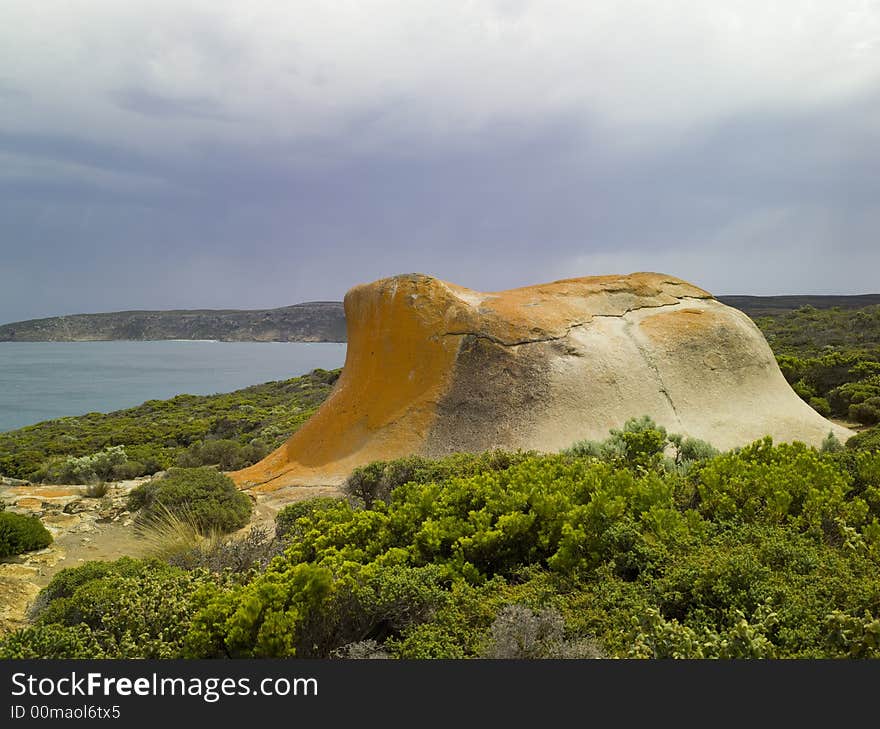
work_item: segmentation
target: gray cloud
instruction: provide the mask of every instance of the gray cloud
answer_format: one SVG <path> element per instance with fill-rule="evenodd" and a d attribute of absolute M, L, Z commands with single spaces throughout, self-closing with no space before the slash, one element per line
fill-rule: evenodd
<path fill-rule="evenodd" d="M 27 92 L 22 89 L 8 83 L 2 78 L 0 78 L 0 98 L 17 101 L 26 100 L 29 96 Z"/>
<path fill-rule="evenodd" d="M 220 104 L 211 98 L 175 98 L 151 92 L 145 89 L 133 88 L 115 90 L 110 95 L 114 102 L 122 109 L 146 116 L 160 118 L 187 118 L 227 122 L 234 121 L 232 117 L 224 113 Z"/>
<path fill-rule="evenodd" d="M 655 7 L 636 2 L 388 3 L 368 9 L 255 1 L 246 15 L 233 2 L 124 4 L 100 1 L 76 14 L 60 11 L 52 27 L 32 23 L 35 4 L 13 1 L 10 15 L 22 32 L 0 29 L 0 68 L 15 53 L 20 71 L 0 84 L 28 95 L 0 119 L 0 321 L 68 312 L 134 308 L 278 306 L 309 299 L 339 298 L 352 284 L 403 271 L 423 271 L 489 291 L 567 276 L 654 269 L 687 277 L 717 293 L 861 292 L 876 289 L 880 148 L 875 121 L 880 109 L 880 10 L 861 1 L 818 8 L 795 2 L 708 4 L 678 0 Z"/>

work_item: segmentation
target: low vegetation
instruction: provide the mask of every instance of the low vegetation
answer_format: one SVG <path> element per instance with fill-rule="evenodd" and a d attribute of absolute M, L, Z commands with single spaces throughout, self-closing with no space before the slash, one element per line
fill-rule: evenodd
<path fill-rule="evenodd" d="M 124 558 L 114 562 L 95 562 L 60 571 L 40 595 L 29 627 L 5 638 L 0 645 L 0 658 L 49 658 L 172 658 L 182 651 L 197 604 L 194 599 L 202 586 L 220 580 L 219 576 L 203 570 L 186 571 L 155 560 L 136 560 Z"/>
<path fill-rule="evenodd" d="M 183 395 L 164 401 L 152 400 L 134 408 L 106 414 L 96 413 L 47 421 L 0 434 L 0 473 L 9 477 L 56 483 L 86 483 L 102 480 L 117 480 L 151 474 L 174 466 L 191 467 L 214 464 L 225 470 L 241 468 L 254 463 L 280 444 L 304 423 L 326 398 L 338 378 L 339 371 L 318 370 L 301 377 L 258 385 L 229 393 L 205 396 Z"/>
<path fill-rule="evenodd" d="M 0 510 L 0 559 L 47 547 L 52 541 L 52 536 L 39 520 L 38 518 Z"/>
<path fill-rule="evenodd" d="M 221 534 L 238 530 L 249 521 L 254 505 L 248 496 L 237 489 L 229 477 L 209 467 L 191 469 L 179 468 L 171 469 L 163 477 L 153 479 L 138 486 L 129 493 L 127 504 L 129 510 L 137 513 L 137 519 L 140 525 L 163 524 L 170 530 L 182 523 L 189 523 L 202 534 L 216 532 Z"/>
<path fill-rule="evenodd" d="M 718 454 L 703 443 L 688 448 L 646 418 L 632 420 L 600 444 L 581 444 L 556 455 L 506 454 L 455 457 L 414 465 L 411 459 L 372 465 L 349 480 L 348 492 L 362 494 L 363 473 L 383 474 L 368 506 L 361 496 L 294 504 L 279 513 L 277 529 L 285 544 L 281 553 L 238 570 L 225 561 L 170 564 L 129 560 L 62 571 L 45 590 L 32 625 L 0 642 L 0 657 L 90 652 L 90 656 L 463 658 L 472 657 L 679 657 L 757 658 L 880 657 L 877 638 L 880 620 L 880 452 L 774 443 L 768 438 L 738 450 Z M 161 631 L 157 625 L 173 619 L 173 630 Z M 388 477 L 405 469 L 413 480 Z"/>
<path fill-rule="evenodd" d="M 822 415 L 842 418 L 864 425 L 880 424 L 880 306 L 871 306 L 860 309 L 831 309 L 821 310 L 806 306 L 774 317 L 767 316 L 757 317 L 756 321 L 775 353 L 783 373 L 796 392 Z"/>
<path fill-rule="evenodd" d="M 212 398 L 181 398 L 115 414 L 54 421 L 0 436 L 1 471 L 20 476 L 52 467 L 101 483 L 127 464 L 161 454 L 145 471 L 184 465 L 132 492 L 129 504 L 144 529 L 164 524 L 183 536 L 160 536 L 152 559 L 86 563 L 60 572 L 38 596 L 28 627 L 0 639 L 0 657 L 205 658 L 225 657 L 416 658 L 878 658 L 880 650 L 880 425 L 866 428 L 844 445 L 830 435 L 820 448 L 762 440 L 722 454 L 706 443 L 667 432 L 648 418 L 633 419 L 601 441 L 578 442 L 559 454 L 513 453 L 459 454 L 436 460 L 414 457 L 370 464 L 352 472 L 341 499 L 323 497 L 288 505 L 277 514 L 274 536 L 264 529 L 224 535 L 246 523 L 252 505 L 214 467 L 233 468 L 281 442 L 326 396 L 336 374 L 318 373 Z M 822 412 L 869 425 L 880 367 L 880 309 L 857 311 L 803 309 L 757 320 L 777 354 L 782 371 L 802 397 Z M 285 421 L 288 406 L 303 408 Z"/>

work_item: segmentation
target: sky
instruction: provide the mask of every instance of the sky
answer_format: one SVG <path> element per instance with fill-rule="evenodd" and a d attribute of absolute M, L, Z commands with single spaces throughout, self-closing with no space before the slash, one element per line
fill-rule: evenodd
<path fill-rule="evenodd" d="M 275 307 L 311 300 L 339 300 L 351 286 L 398 273 L 423 272 L 483 291 L 498 290 L 576 276 L 655 270 L 684 278 L 716 294 L 878 293 L 880 278 L 880 0 L 539 0 L 315 0 L 4 0 L 0 9 L 0 322 L 70 313 L 134 309 Z"/>

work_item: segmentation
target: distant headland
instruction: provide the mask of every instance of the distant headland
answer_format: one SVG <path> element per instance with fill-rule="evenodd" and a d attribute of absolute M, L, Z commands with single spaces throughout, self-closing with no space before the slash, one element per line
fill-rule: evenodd
<path fill-rule="evenodd" d="M 18 341 L 23 342 L 60 342 L 131 340 L 138 341 L 171 340 L 268 341 L 297 342 L 344 342 L 347 335 L 342 302 L 323 301 L 303 303 L 275 309 L 253 310 L 202 310 L 128 311 L 60 316 L 0 325 L 0 342 Z"/>
<path fill-rule="evenodd" d="M 346 327 L 342 301 L 317 301 L 273 309 L 253 310 L 210 310 L 128 311 L 69 315 L 23 321 L 0 325 L 0 342 L 16 341 L 29 342 L 49 341 L 54 342 L 130 340 L 136 341 L 181 340 L 323 342 L 346 342 Z M 859 295 L 795 295 L 761 296 L 733 295 L 716 297 L 718 301 L 738 309 L 753 317 L 779 314 L 806 306 L 822 309 L 851 309 L 880 304 L 880 294 Z"/>

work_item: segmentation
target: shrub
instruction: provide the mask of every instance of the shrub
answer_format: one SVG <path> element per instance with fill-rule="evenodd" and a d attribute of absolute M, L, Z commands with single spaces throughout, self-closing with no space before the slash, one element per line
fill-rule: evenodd
<path fill-rule="evenodd" d="M 872 425 L 880 423 L 880 397 L 872 397 L 867 400 L 857 404 L 853 404 L 849 406 L 849 417 L 853 420 L 860 423 L 868 425 Z"/>
<path fill-rule="evenodd" d="M 717 658 L 738 659 L 775 658 L 775 647 L 767 635 L 776 623 L 776 614 L 767 609 L 759 609 L 750 623 L 740 611 L 736 613 L 734 624 L 728 629 L 720 632 L 707 628 L 697 631 L 674 620 L 666 620 L 657 609 L 648 609 L 641 619 L 634 618 L 633 622 L 637 626 L 629 656 L 635 658 L 667 658 L 690 659 Z"/>
<path fill-rule="evenodd" d="M 713 457 L 719 453 L 709 442 L 679 434 L 668 434 L 665 428 L 656 424 L 648 415 L 637 418 L 628 419 L 621 430 L 611 430 L 609 438 L 603 441 L 584 440 L 574 444 L 562 453 L 579 458 L 588 457 L 597 458 L 618 466 L 646 470 L 660 470 L 686 472 L 694 464 Z M 663 458 L 666 451 L 672 454 L 670 458 Z"/>
<path fill-rule="evenodd" d="M 446 571 L 435 565 L 419 567 L 401 566 L 355 565 L 335 576 L 327 569 L 311 564 L 272 563 L 267 571 L 248 584 L 226 592 L 218 592 L 209 599 L 195 618 L 190 644 L 192 657 L 211 657 L 215 656 L 276 658 L 285 657 L 328 657 L 344 646 L 370 639 L 379 643 L 398 636 L 410 627 L 428 620 L 444 602 Z M 248 604 L 247 611 L 239 608 Z"/>
<path fill-rule="evenodd" d="M 836 388 L 829 393 L 829 400 L 836 411 L 845 413 L 855 405 L 880 401 L 880 375 L 873 375 L 864 379 L 848 382 Z M 880 363 L 870 363 L 879 365 Z"/>
<path fill-rule="evenodd" d="M 844 447 L 843 445 L 832 431 L 829 431 L 828 435 L 824 439 L 819 449 L 821 453 L 834 453 L 842 451 Z"/>
<path fill-rule="evenodd" d="M 656 468 L 662 463 L 663 453 L 668 443 L 666 430 L 654 422 L 648 415 L 627 420 L 622 429 L 611 429 L 609 438 L 603 442 L 600 451 L 604 460 L 635 468 L 640 467 L 646 469 Z"/>
<path fill-rule="evenodd" d="M 257 524 L 241 536 L 235 535 L 224 538 L 203 539 L 187 549 L 179 549 L 166 556 L 166 561 L 173 565 L 187 569 L 206 569 L 216 573 L 227 572 L 238 575 L 246 574 L 253 570 L 265 568 L 269 561 L 282 552 L 283 542 L 272 535 L 267 527 Z"/>
<path fill-rule="evenodd" d="M 110 658 L 179 658 L 194 608 L 194 597 L 204 585 L 211 584 L 213 579 L 208 573 L 184 571 L 159 562 L 126 559 L 96 567 L 91 563 L 64 571 L 64 577 L 56 576 L 41 596 L 42 608 L 36 616 L 35 629 L 20 636 L 21 641 L 38 651 L 51 627 L 80 630 L 79 637 L 95 655 Z"/>
<path fill-rule="evenodd" d="M 315 614 L 319 613 L 333 591 L 333 578 L 329 570 L 308 564 L 287 565 L 284 570 L 267 572 L 262 578 L 243 586 L 224 591 L 217 589 L 204 592 L 200 596 L 201 607 L 193 618 L 185 649 L 187 657 L 217 657 L 276 658 L 297 656 L 297 650 L 304 647 L 301 640 L 303 624 Z"/>
<path fill-rule="evenodd" d="M 821 415 L 828 418 L 831 414 L 831 408 L 827 399 L 823 397 L 810 397 L 808 400 L 809 405 Z"/>
<path fill-rule="evenodd" d="M 98 480 L 106 481 L 112 477 L 116 469 L 126 463 L 127 457 L 124 446 L 110 446 L 90 457 L 91 467 Z"/>
<path fill-rule="evenodd" d="M 377 501 L 387 501 L 395 489 L 409 482 L 422 483 L 439 482 L 455 476 L 467 476 L 490 471 L 501 471 L 520 463 L 535 454 L 521 451 L 513 452 L 494 450 L 478 454 L 458 453 L 435 460 L 417 456 L 411 456 L 390 461 L 377 461 L 355 469 L 343 485 L 343 490 L 351 497 L 359 501 L 369 508 Z"/>
<path fill-rule="evenodd" d="M 880 619 L 873 617 L 869 612 L 865 611 L 862 617 L 855 617 L 836 609 L 826 617 L 826 640 L 831 648 L 843 657 L 858 658 L 880 658 Z"/>
<path fill-rule="evenodd" d="M 390 654 L 385 650 L 383 646 L 374 640 L 368 639 L 347 644 L 335 650 L 331 654 L 331 658 L 363 660 L 366 659 L 387 659 L 391 658 Z"/>
<path fill-rule="evenodd" d="M 42 589 L 28 610 L 28 616 L 31 621 L 37 620 L 51 602 L 59 599 L 71 597 L 79 587 L 88 582 L 110 576 L 115 577 L 139 577 L 155 563 L 150 561 L 141 560 L 128 557 L 123 557 L 114 561 L 88 561 L 76 567 L 64 568 L 54 576 L 47 586 Z"/>
<path fill-rule="evenodd" d="M 0 558 L 12 556 L 46 547 L 52 542 L 52 536 L 36 516 L 27 516 L 5 511 L 1 511 L 0 516 Z"/>
<path fill-rule="evenodd" d="M 346 480 L 343 486 L 344 491 L 355 499 L 359 499 L 368 510 L 376 500 L 382 500 L 388 497 L 390 490 L 386 485 L 383 479 L 385 462 L 374 462 L 355 469 Z"/>
<path fill-rule="evenodd" d="M 709 443 L 700 439 L 684 436 L 677 434 L 670 434 L 667 439 L 675 451 L 674 462 L 677 465 L 690 464 L 708 460 L 718 455 L 719 451 Z"/>
<path fill-rule="evenodd" d="M 127 503 L 129 511 L 139 510 L 138 519 L 141 524 L 162 517 L 166 511 L 181 518 L 193 520 L 203 534 L 215 531 L 226 533 L 239 529 L 247 523 L 252 512 L 253 504 L 247 495 L 239 491 L 228 477 L 210 468 L 202 467 L 194 469 L 173 468 L 163 477 L 138 486 L 130 492 Z"/>
<path fill-rule="evenodd" d="M 725 453 L 701 468 L 698 488 L 700 512 L 712 519 L 731 519 L 764 523 L 793 523 L 802 529 L 829 536 L 836 532 L 834 525 L 839 519 L 851 518 L 856 526 L 860 526 L 864 504 L 846 500 L 845 495 L 849 488 L 848 478 L 819 453 L 801 443 L 774 445 L 769 437 L 743 448 L 740 452 Z"/>
<path fill-rule="evenodd" d="M 53 624 L 39 624 L 15 631 L 0 639 L 0 659 L 100 659 L 106 657 L 100 643 L 88 627 L 79 625 L 73 627 Z"/>
<path fill-rule="evenodd" d="M 876 426 L 872 428 L 861 432 L 849 438 L 846 442 L 846 447 L 850 449 L 868 451 L 880 451 L 880 426 Z"/>
<path fill-rule="evenodd" d="M 126 498 L 126 507 L 129 511 L 134 512 L 153 505 L 155 503 L 158 492 L 160 478 L 157 477 L 143 483 L 131 490 Z"/>
<path fill-rule="evenodd" d="M 291 503 L 283 507 L 275 516 L 275 534 L 278 539 L 289 539 L 298 536 L 302 533 L 296 523 L 301 519 L 306 519 L 319 511 L 335 507 L 341 503 L 342 499 L 333 497 L 316 497 Z"/>
<path fill-rule="evenodd" d="M 213 465 L 224 471 L 238 470 L 257 462 L 268 454 L 269 448 L 263 440 L 255 439 L 244 445 L 234 440 L 228 439 L 210 439 L 191 444 L 188 449 L 179 455 L 177 459 L 177 465 L 181 467 L 193 468 L 205 465 Z"/>
<path fill-rule="evenodd" d="M 491 640 L 483 654 L 485 658 L 500 659 L 543 659 L 564 658 L 571 659 L 604 657 L 601 648 L 593 640 L 567 641 L 564 635 L 564 621 L 562 615 L 555 609 L 541 609 L 535 610 L 522 605 L 508 605 L 501 610 L 490 628 Z"/>
<path fill-rule="evenodd" d="M 78 457 L 74 456 L 52 459 L 37 475 L 37 480 L 66 484 L 81 484 L 108 480 L 116 475 L 119 469 L 124 469 L 127 459 L 125 448 L 120 445 L 108 447 L 98 453 Z"/>

